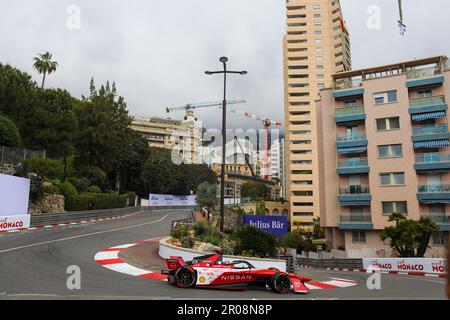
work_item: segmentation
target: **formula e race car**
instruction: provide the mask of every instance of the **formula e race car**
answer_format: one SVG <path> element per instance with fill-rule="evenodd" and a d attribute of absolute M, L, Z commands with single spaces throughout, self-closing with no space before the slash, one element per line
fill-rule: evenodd
<path fill-rule="evenodd" d="M 185 262 L 181 257 L 171 256 L 170 259 L 166 259 L 167 269 L 161 271 L 161 273 L 168 276 L 169 283 L 181 288 L 209 288 L 233 290 L 242 290 L 249 287 L 271 288 L 274 292 L 286 294 L 292 290 L 295 293 L 308 293 L 309 289 L 304 284 L 312 279 L 281 271 L 275 268 L 263 269 L 257 269 L 250 263 L 244 260 L 236 260 L 231 262 L 223 261 L 223 255 L 219 254 L 212 254 L 194 258 L 192 261 Z"/>

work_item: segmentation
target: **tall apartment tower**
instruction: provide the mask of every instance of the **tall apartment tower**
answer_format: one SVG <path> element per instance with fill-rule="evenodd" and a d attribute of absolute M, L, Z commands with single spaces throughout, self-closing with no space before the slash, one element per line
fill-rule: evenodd
<path fill-rule="evenodd" d="M 320 216 L 317 134 L 315 103 L 319 96 L 319 90 L 332 85 L 332 74 L 351 70 L 351 61 L 349 33 L 344 21 L 339 0 L 286 0 L 287 31 L 284 40 L 284 73 L 285 95 L 286 153 L 285 159 L 286 163 L 287 197 L 290 202 L 291 225 L 307 229 L 312 227 L 313 218 Z"/>

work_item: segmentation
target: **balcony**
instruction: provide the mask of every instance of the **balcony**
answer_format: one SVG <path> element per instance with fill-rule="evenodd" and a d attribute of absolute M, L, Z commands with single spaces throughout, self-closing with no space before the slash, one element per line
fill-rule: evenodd
<path fill-rule="evenodd" d="M 368 159 L 366 158 L 349 158 L 347 159 L 342 159 L 338 160 L 337 169 L 337 173 L 340 175 L 354 174 L 358 174 L 369 173 L 370 171 L 368 164 Z"/>
<path fill-rule="evenodd" d="M 444 214 L 429 213 L 427 214 L 422 214 L 421 216 L 425 218 L 429 218 L 438 224 L 438 225 L 442 231 L 450 231 L 450 215 Z"/>
<path fill-rule="evenodd" d="M 372 197 L 370 193 L 370 189 L 368 186 L 364 186 L 358 185 L 360 186 L 354 186 L 344 187 L 340 188 L 339 193 L 338 199 L 341 206 L 370 206 L 371 201 Z"/>
<path fill-rule="evenodd" d="M 335 122 L 338 123 L 343 123 L 359 121 L 364 120 L 366 119 L 366 115 L 364 109 L 364 107 L 352 107 L 350 108 L 344 108 L 336 109 L 335 112 Z"/>
<path fill-rule="evenodd" d="M 450 172 L 450 154 L 446 153 L 426 153 L 422 154 L 415 154 L 415 168 L 418 173 L 437 173 Z"/>
<path fill-rule="evenodd" d="M 434 185 L 428 184 L 430 185 L 418 185 L 418 192 L 417 197 L 421 204 L 445 204 L 450 203 L 450 185 L 446 184 L 432 184 Z"/>
<path fill-rule="evenodd" d="M 413 116 L 413 120 L 415 120 L 414 117 L 419 117 L 418 114 L 430 113 L 443 112 L 448 110 L 448 106 L 446 103 L 444 96 L 437 96 L 433 97 L 414 99 L 409 100 L 409 111 Z M 422 120 L 431 119 L 430 117 L 426 118 Z"/>
<path fill-rule="evenodd" d="M 413 134 L 412 139 L 414 143 L 414 148 L 432 148 L 445 147 L 450 145 L 449 141 L 450 135 L 447 124 L 440 124 L 436 125 L 417 126 L 413 127 Z"/>
<path fill-rule="evenodd" d="M 338 149 L 338 153 L 353 153 L 353 151 L 362 152 L 366 151 L 368 143 L 366 133 L 352 133 L 344 135 L 337 136 L 336 141 L 336 145 Z"/>
<path fill-rule="evenodd" d="M 435 65 L 430 67 L 412 68 L 408 69 L 406 73 L 407 80 L 406 84 L 408 88 L 421 87 L 431 85 L 442 85 L 444 81 L 444 76 L 438 65 Z"/>
<path fill-rule="evenodd" d="M 374 228 L 370 214 L 351 214 L 349 215 L 341 215 L 340 217 L 340 221 L 339 228 L 342 229 L 349 229 L 354 230 L 358 229 L 363 230 L 369 230 Z"/>
<path fill-rule="evenodd" d="M 363 87 L 362 76 L 358 76 L 356 77 L 340 79 L 336 79 L 334 82 L 334 87 L 333 98 L 341 98 L 355 96 L 359 95 L 363 95 L 365 91 Z"/>

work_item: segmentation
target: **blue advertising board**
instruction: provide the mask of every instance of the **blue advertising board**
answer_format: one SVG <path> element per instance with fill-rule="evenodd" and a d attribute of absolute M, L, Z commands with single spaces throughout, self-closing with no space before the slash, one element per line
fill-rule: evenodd
<path fill-rule="evenodd" d="M 243 218 L 244 225 L 250 225 L 263 230 L 267 232 L 272 234 L 277 237 L 282 237 L 288 233 L 288 223 L 287 216 L 269 216 L 249 215 L 245 215 Z"/>

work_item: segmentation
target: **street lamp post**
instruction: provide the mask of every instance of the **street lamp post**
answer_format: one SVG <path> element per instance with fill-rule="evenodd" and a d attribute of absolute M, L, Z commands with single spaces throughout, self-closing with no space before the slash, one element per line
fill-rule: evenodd
<path fill-rule="evenodd" d="M 224 228 L 224 214 L 225 208 L 224 204 L 225 192 L 225 169 L 226 153 L 225 155 L 226 147 L 226 109 L 227 103 L 226 98 L 226 94 L 227 74 L 238 74 L 243 75 L 247 74 L 247 71 L 231 71 L 227 70 L 228 57 L 221 57 L 219 61 L 223 64 L 223 71 L 208 71 L 204 72 L 208 75 L 219 74 L 224 74 L 223 97 L 222 120 L 222 151 L 221 174 L 221 188 L 220 211 L 221 218 L 220 221 L 220 231 L 223 232 Z"/>

